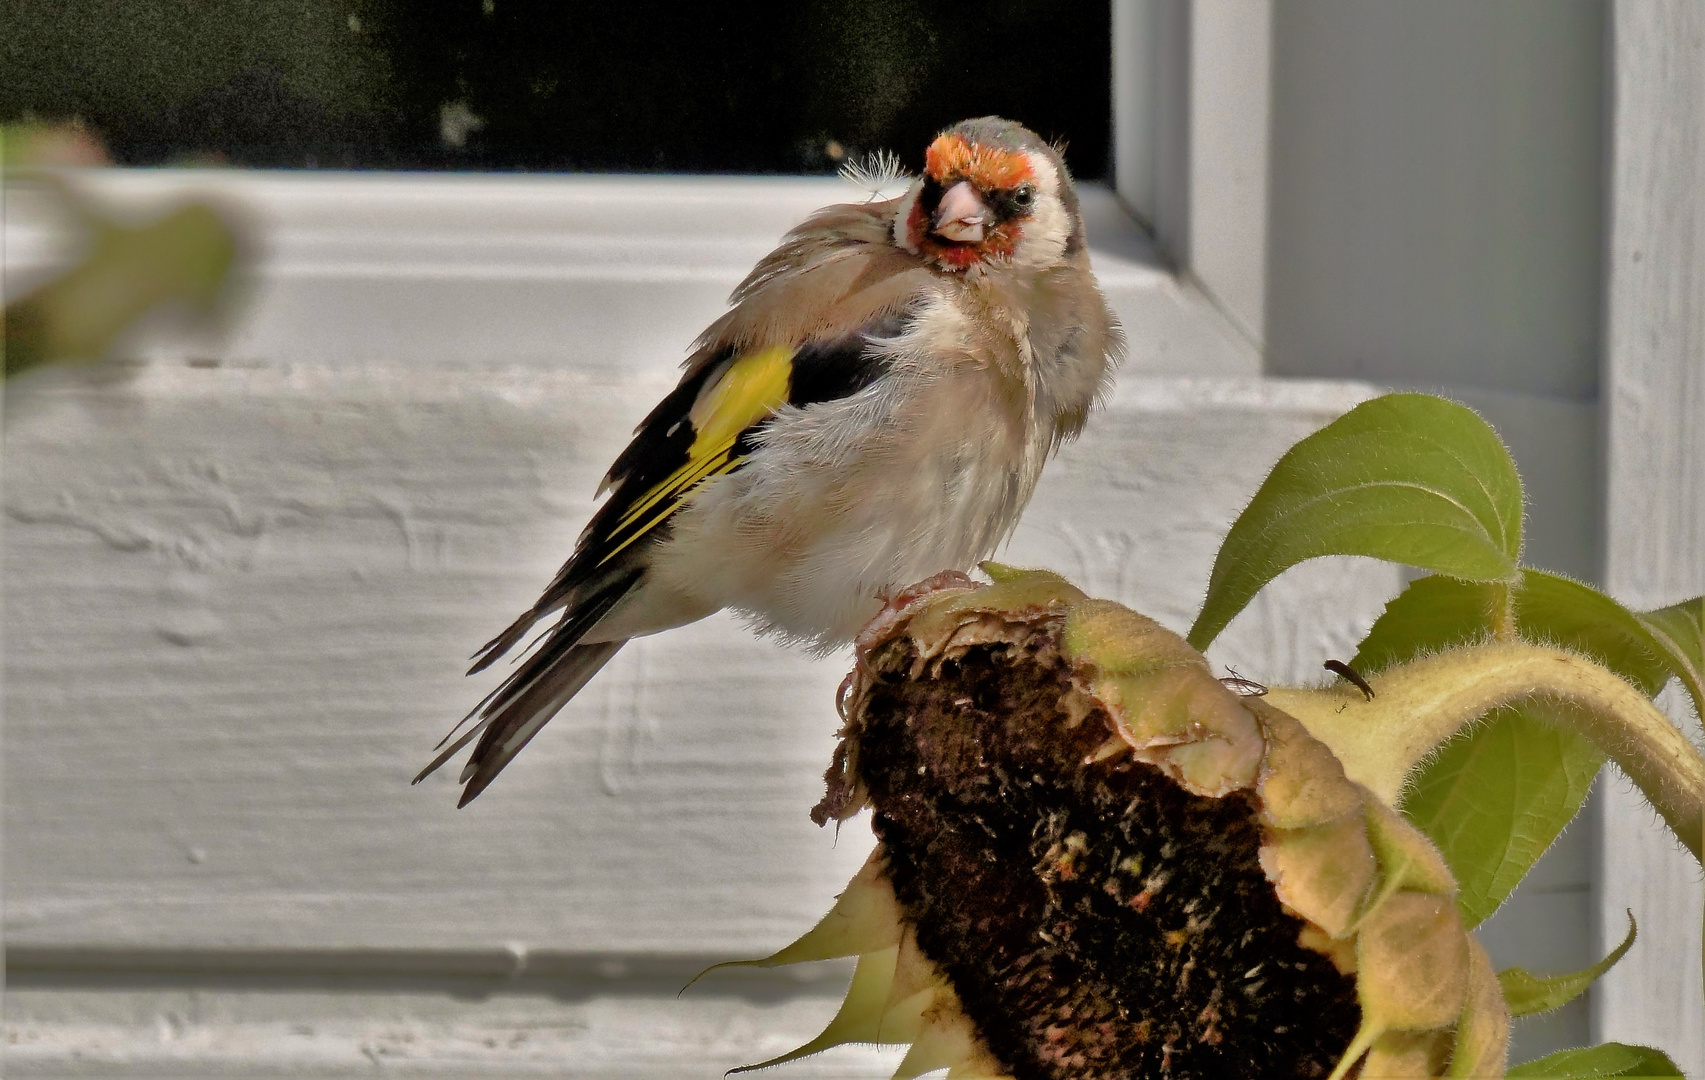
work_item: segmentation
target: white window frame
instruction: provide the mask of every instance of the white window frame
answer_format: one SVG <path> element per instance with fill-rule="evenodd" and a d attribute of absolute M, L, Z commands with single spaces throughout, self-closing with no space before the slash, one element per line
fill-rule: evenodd
<path fill-rule="evenodd" d="M 1705 308 L 1705 51 L 1705 16 L 1687 0 L 1609 0 L 1604 28 L 1608 67 L 1602 357 L 1600 399 L 1583 405 L 1440 386 L 1476 406 L 1505 432 L 1527 474 L 1530 504 L 1551 515 L 1540 523 L 1563 537 L 1542 556 L 1597 581 L 1634 608 L 1655 607 L 1705 592 Z M 1154 231 L 1162 251 L 1258 349 L 1263 341 L 1269 157 L 1276 132 L 1271 101 L 1274 9 L 1271 0 L 1115 0 L 1115 184 L 1122 201 Z M 1705 1071 L 1705 1016 L 1701 1010 L 1701 888 L 1698 868 L 1612 767 L 1583 815 L 1525 889 L 1486 928 L 1495 955 L 1543 936 L 1572 935 L 1582 959 L 1594 959 L 1622 939 L 1630 907 L 1638 913 L 1645 950 L 1637 948 L 1590 992 L 1590 1024 L 1578 1013 L 1568 1034 L 1575 1041 L 1623 1041 L 1663 1046 L 1689 1074 Z M 1571 915 L 1541 909 L 1535 891 L 1576 889 L 1590 887 L 1593 903 Z"/>

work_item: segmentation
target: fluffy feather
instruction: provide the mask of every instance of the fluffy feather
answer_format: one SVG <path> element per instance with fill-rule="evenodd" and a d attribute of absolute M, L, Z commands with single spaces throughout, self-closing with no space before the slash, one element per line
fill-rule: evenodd
<path fill-rule="evenodd" d="M 863 157 L 848 161 L 839 171 L 839 176 L 865 194 L 868 201 L 881 198 L 887 190 L 910 178 L 897 155 L 888 150 L 880 150 Z"/>

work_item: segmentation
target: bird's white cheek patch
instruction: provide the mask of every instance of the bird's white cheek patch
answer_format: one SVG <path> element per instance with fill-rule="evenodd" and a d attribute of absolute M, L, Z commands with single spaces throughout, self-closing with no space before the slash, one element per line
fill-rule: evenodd
<path fill-rule="evenodd" d="M 913 254 L 918 254 L 918 248 L 910 235 L 911 218 L 917 202 L 922 184 L 921 180 L 912 184 L 897 205 L 892 228 L 894 244 L 904 250 Z"/>
<path fill-rule="evenodd" d="M 1050 161 L 1032 156 L 1032 165 L 1037 181 L 1038 197 L 1030 218 L 1023 225 L 1011 258 L 1013 267 L 1033 270 L 1044 269 L 1060 264 L 1073 226 L 1060 197 L 1061 179 Z"/>

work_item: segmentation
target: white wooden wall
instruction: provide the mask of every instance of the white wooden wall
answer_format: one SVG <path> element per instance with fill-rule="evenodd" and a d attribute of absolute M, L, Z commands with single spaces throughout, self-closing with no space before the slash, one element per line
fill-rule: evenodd
<path fill-rule="evenodd" d="M 1702 296 L 1705 207 L 1705 27 L 1695 0 L 1402 0 L 1116 0 L 1115 13 L 1119 196 L 1157 231 L 1163 252 L 1259 350 L 1270 375 L 1359 379 L 1442 392 L 1475 406 L 1504 433 L 1528 482 L 1528 561 L 1602 583 L 1631 605 L 1661 605 L 1705 590 L 1705 492 Z M 1662 1045 L 1692 1073 L 1705 1073 L 1705 1020 L 1699 1013 L 1700 878 L 1618 775 L 1608 772 L 1592 806 L 1482 933 L 1496 962 L 1562 969 L 1590 962 L 1621 937 L 1624 907 L 1633 907 L 1646 932 L 1627 960 L 1587 1001 L 1515 1028 L 1515 1061 L 1558 1046 L 1614 1038 Z"/>
<path fill-rule="evenodd" d="M 1617 0 L 1612 27 L 1615 63 L 1613 91 L 1604 378 L 1607 437 L 1606 583 L 1615 594 L 1638 606 L 1655 607 L 1705 592 L 1705 214 L 1705 8 L 1685 0 Z M 1609 974 L 1595 1000 L 1595 1027 L 1607 1037 L 1672 1046 L 1689 1075 L 1705 1075 L 1705 1008 L 1701 1002 L 1701 927 L 1705 920 L 1705 889 L 1697 862 L 1679 849 L 1625 782 L 1607 790 L 1599 873 L 1601 944 L 1614 938 L 1618 914 L 1627 907 L 1644 913 L 1643 932 L 1666 948 L 1646 950 Z M 1672 716 L 1688 716 L 1679 699 L 1670 698 Z"/>

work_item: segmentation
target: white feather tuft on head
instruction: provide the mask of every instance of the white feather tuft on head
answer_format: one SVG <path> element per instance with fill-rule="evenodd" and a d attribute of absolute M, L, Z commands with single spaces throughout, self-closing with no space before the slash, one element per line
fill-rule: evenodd
<path fill-rule="evenodd" d="M 866 194 L 868 201 L 893 196 L 890 189 L 910 181 L 910 176 L 904 168 L 898 156 L 890 151 L 880 150 L 848 161 L 839 171 L 840 177 Z"/>

